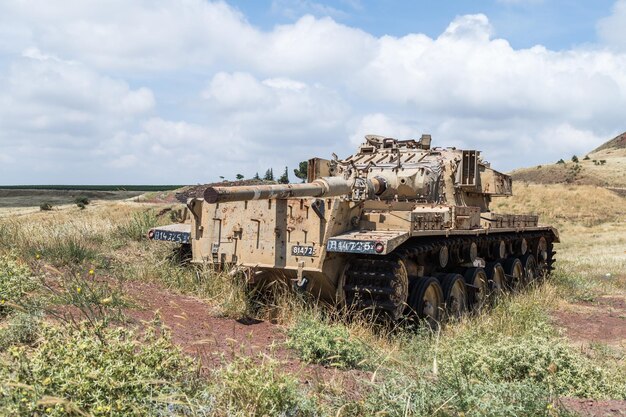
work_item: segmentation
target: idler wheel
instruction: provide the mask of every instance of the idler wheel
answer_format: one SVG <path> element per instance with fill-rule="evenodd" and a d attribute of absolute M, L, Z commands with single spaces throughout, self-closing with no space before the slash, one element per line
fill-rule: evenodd
<path fill-rule="evenodd" d="M 484 268 L 468 268 L 464 274 L 465 282 L 471 286 L 468 290 L 468 299 L 470 307 L 474 309 L 480 309 L 486 302 L 489 291 L 488 278 Z"/>
<path fill-rule="evenodd" d="M 447 312 L 449 317 L 460 318 L 467 310 L 467 290 L 463 276 L 456 274 L 444 274 L 438 275 L 442 288 Z"/>
<path fill-rule="evenodd" d="M 425 320 L 432 328 L 436 327 L 442 318 L 444 299 L 443 292 L 438 280 L 433 277 L 420 277 L 413 287 L 409 299 L 409 307 L 414 310 L 419 319 Z"/>
<path fill-rule="evenodd" d="M 505 261 L 503 266 L 506 274 L 506 284 L 508 288 L 514 291 L 518 290 L 521 286 L 523 282 L 524 278 L 524 270 L 522 262 L 517 258 L 510 258 Z"/>

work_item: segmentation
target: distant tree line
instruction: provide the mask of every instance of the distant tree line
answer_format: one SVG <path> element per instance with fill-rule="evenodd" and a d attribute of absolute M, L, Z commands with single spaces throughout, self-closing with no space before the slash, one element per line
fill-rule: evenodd
<path fill-rule="evenodd" d="M 273 168 L 268 168 L 262 178 L 258 172 L 254 175 L 252 179 L 257 180 L 261 180 L 271 182 L 276 182 L 282 184 L 286 184 L 290 183 L 289 174 L 289 168 L 286 166 L 282 174 L 277 178 L 274 173 Z M 295 177 L 301 180 L 301 182 L 305 182 L 307 178 L 308 162 L 304 161 L 300 162 L 298 168 L 293 170 Z M 244 175 L 239 173 L 235 175 L 237 180 L 242 180 L 245 178 Z"/>

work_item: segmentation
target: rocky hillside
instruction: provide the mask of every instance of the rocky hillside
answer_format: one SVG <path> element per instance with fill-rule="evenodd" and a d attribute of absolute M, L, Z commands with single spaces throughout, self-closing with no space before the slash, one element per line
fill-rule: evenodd
<path fill-rule="evenodd" d="M 626 193 L 626 132 L 595 149 L 586 155 L 580 155 L 572 160 L 563 160 L 553 164 L 543 165 L 515 170 L 510 173 L 515 181 L 519 181 L 546 184 L 556 184 L 560 183 L 598 186 L 610 188 L 617 192 L 622 194 Z"/>

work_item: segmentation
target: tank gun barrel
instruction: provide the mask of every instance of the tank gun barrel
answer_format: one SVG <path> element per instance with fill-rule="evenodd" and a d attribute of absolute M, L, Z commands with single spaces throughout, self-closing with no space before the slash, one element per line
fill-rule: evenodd
<path fill-rule="evenodd" d="M 296 184 L 262 185 L 222 187 L 218 186 L 207 188 L 204 193 L 204 200 L 209 203 L 213 203 L 267 199 L 280 199 L 304 197 L 332 197 L 350 194 L 352 189 L 352 182 L 340 177 L 323 177 L 317 179 L 310 183 Z"/>

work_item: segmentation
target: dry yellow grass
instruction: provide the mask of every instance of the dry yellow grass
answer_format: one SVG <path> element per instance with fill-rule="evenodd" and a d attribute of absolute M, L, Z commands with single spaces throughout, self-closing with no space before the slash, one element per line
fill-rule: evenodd
<path fill-rule="evenodd" d="M 494 212 L 519 214 L 530 213 L 539 214 L 540 222 L 546 224 L 553 223 L 557 225 L 564 225 L 568 223 L 584 226 L 591 226 L 603 223 L 617 221 L 626 217 L 626 199 L 607 189 L 600 187 L 585 185 L 546 184 L 514 183 L 513 197 L 503 197 L 495 198 L 491 207 Z"/>
<path fill-rule="evenodd" d="M 621 188 L 626 188 L 626 149 L 618 149 L 613 148 L 599 151 L 588 155 L 589 159 L 584 159 L 584 155 L 577 156 L 579 160 L 578 164 L 580 171 L 573 175 L 572 170 L 576 164 L 572 162 L 568 159 L 564 164 L 551 164 L 514 170 L 511 174 L 515 181 L 523 181 L 546 184 L 572 182 L 581 185 L 591 185 Z M 605 161 L 601 165 L 600 161 Z"/>

